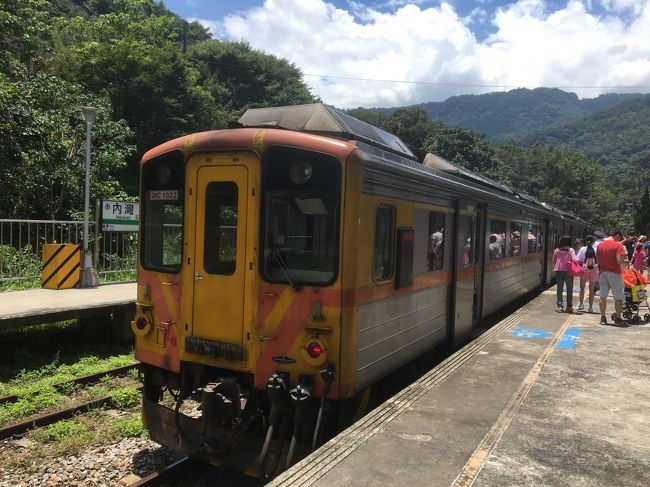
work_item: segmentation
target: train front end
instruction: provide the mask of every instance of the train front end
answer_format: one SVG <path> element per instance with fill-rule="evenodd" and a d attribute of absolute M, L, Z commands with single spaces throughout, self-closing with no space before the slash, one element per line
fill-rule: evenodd
<path fill-rule="evenodd" d="M 290 131 L 244 128 L 196 134 L 167 143 L 145 154 L 141 167 L 141 230 L 137 309 L 131 328 L 136 336 L 136 358 L 142 362 L 144 374 L 143 417 L 152 438 L 182 454 L 241 468 L 251 468 L 263 475 L 292 460 L 322 439 L 325 398 L 335 399 L 345 392 L 340 386 L 341 323 L 340 228 L 342 205 L 342 163 L 352 149 L 347 144 Z"/>

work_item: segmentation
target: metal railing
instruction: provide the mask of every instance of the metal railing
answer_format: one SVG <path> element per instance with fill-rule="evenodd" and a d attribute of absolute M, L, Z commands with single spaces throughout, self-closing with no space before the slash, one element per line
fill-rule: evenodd
<path fill-rule="evenodd" d="M 0 219 L 0 282 L 33 279 L 40 278 L 43 243 L 71 243 L 80 244 L 83 240 L 83 221 Z M 89 250 L 94 254 L 94 265 L 100 275 L 135 272 L 138 242 L 138 232 L 100 232 L 99 236 L 95 232 L 95 223 L 89 222 Z"/>

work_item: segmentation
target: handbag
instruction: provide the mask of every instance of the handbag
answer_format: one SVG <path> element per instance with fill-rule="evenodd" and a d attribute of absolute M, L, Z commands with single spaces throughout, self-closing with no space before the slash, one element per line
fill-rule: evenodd
<path fill-rule="evenodd" d="M 575 261 L 571 261 L 568 265 L 567 270 L 568 275 L 573 276 L 579 276 L 582 274 L 583 270 L 582 266 L 576 262 Z"/>

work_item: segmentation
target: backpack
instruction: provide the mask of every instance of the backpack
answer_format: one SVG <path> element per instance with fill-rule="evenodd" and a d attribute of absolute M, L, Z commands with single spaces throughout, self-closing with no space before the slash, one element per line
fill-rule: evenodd
<path fill-rule="evenodd" d="M 596 253 L 592 245 L 587 245 L 585 256 L 584 265 L 584 270 L 595 270 L 597 264 Z"/>

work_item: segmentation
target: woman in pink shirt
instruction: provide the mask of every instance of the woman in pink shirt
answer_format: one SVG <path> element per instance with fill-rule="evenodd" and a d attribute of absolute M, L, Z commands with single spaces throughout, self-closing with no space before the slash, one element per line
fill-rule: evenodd
<path fill-rule="evenodd" d="M 575 251 L 571 246 L 571 237 L 567 235 L 561 237 L 557 248 L 555 249 L 552 260 L 557 286 L 557 302 L 558 312 L 564 312 L 562 296 L 565 283 L 567 289 L 566 304 L 566 312 L 569 313 L 573 312 L 572 304 L 573 294 L 573 276 L 568 275 L 568 270 L 570 262 L 577 262 Z"/>
<path fill-rule="evenodd" d="M 644 269 L 644 262 L 646 257 L 646 253 L 643 248 L 643 243 L 638 243 L 633 254 L 632 261 L 633 266 L 636 271 L 642 274 Z"/>

